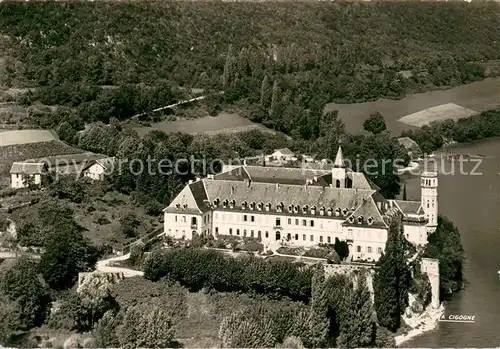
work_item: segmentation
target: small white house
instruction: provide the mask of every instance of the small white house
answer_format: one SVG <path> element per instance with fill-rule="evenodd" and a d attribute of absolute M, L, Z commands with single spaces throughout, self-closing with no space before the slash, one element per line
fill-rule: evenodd
<path fill-rule="evenodd" d="M 279 149 L 275 149 L 275 151 L 270 155 L 266 156 L 266 161 L 276 161 L 281 162 L 296 161 L 297 159 L 295 156 L 294 152 L 293 152 L 288 148 L 283 148 Z"/>
<path fill-rule="evenodd" d="M 103 180 L 105 176 L 111 174 L 115 169 L 116 162 L 116 158 L 111 157 L 109 158 L 105 158 L 91 161 L 83 168 L 82 172 L 82 176 L 95 180 Z"/>
<path fill-rule="evenodd" d="M 28 162 L 15 162 L 12 166 L 10 171 L 11 177 L 11 187 L 16 189 L 25 188 L 31 184 L 41 186 L 44 177 L 47 171 L 46 164 L 42 163 Z"/>

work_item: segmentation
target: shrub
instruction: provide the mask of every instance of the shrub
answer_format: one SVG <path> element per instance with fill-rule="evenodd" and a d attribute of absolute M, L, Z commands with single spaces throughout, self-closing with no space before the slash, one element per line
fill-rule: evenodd
<path fill-rule="evenodd" d="M 158 201 L 154 200 L 150 200 L 146 203 L 145 210 L 148 215 L 155 216 L 159 215 L 162 211 L 163 207 Z"/>
<path fill-rule="evenodd" d="M 303 256 L 305 257 L 322 258 L 326 259 L 327 257 L 331 252 L 332 251 L 322 248 L 311 248 L 305 252 Z"/>
<path fill-rule="evenodd" d="M 126 237 L 132 238 L 137 236 L 137 228 L 139 227 L 140 223 L 135 214 L 131 213 L 129 213 L 120 219 L 121 230 Z"/>

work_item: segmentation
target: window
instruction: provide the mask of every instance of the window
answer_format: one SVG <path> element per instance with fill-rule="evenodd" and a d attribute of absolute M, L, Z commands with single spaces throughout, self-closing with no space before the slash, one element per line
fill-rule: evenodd
<path fill-rule="evenodd" d="M 380 247 L 377 248 L 377 253 L 380 254 L 382 254 L 382 248 Z"/>
<path fill-rule="evenodd" d="M 295 219 L 295 225 L 299 225 L 299 220 L 297 219 Z"/>
<path fill-rule="evenodd" d="M 237 236 L 238 235 L 240 235 L 240 231 L 238 228 L 236 231 Z"/>
<path fill-rule="evenodd" d="M 336 182 L 336 188 L 340 188 L 340 184 L 341 184 L 340 180 L 337 179 Z"/>
<path fill-rule="evenodd" d="M 255 216 L 251 216 L 251 222 L 254 222 L 255 220 Z"/>
<path fill-rule="evenodd" d="M 182 216 L 182 222 L 185 223 L 186 221 L 186 217 L 184 216 Z"/>
<path fill-rule="evenodd" d="M 361 252 L 361 246 L 357 246 L 356 249 L 357 252 Z"/>
<path fill-rule="evenodd" d="M 310 220 L 310 226 L 313 227 L 314 227 L 314 220 Z"/>
<path fill-rule="evenodd" d="M 267 230 L 265 233 L 265 237 L 268 238 L 269 236 L 269 234 Z"/>
<path fill-rule="evenodd" d="M 358 220 L 358 224 L 362 224 L 363 222 L 363 216 L 359 216 L 357 220 Z"/>
<path fill-rule="evenodd" d="M 177 214 L 175 217 L 175 222 L 179 221 L 178 220 Z"/>
<path fill-rule="evenodd" d="M 332 208 L 329 208 L 327 211 L 328 216 L 332 216 Z"/>
<path fill-rule="evenodd" d="M 243 234 L 244 238 L 245 237 L 247 236 L 247 231 L 248 230 L 244 229 Z"/>
<path fill-rule="evenodd" d="M 306 220 L 302 220 L 302 226 L 307 226 L 307 221 Z"/>
<path fill-rule="evenodd" d="M 373 223 L 373 217 L 370 216 L 367 221 L 369 225 L 372 225 Z"/>
<path fill-rule="evenodd" d="M 282 202 L 279 204 L 278 204 L 276 209 L 278 212 L 282 212 L 283 210 L 283 206 L 284 206 Z"/>
<path fill-rule="evenodd" d="M 308 210 L 308 205 L 304 205 L 302 209 L 303 214 L 306 214 Z"/>
<path fill-rule="evenodd" d="M 310 240 L 311 242 L 314 241 L 314 236 L 312 235 L 310 235 Z"/>
<path fill-rule="evenodd" d="M 291 218 L 288 218 L 288 225 L 291 225 Z"/>
<path fill-rule="evenodd" d="M 218 227 L 215 227 L 215 233 L 218 233 Z"/>
<path fill-rule="evenodd" d="M 206 224 L 207 218 L 206 216 L 203 216 L 203 223 Z"/>
<path fill-rule="evenodd" d="M 294 208 L 294 212 L 297 213 L 298 213 L 299 207 L 297 204 Z"/>
<path fill-rule="evenodd" d="M 427 204 L 427 208 L 431 207 L 430 206 L 428 201 Z"/>
<path fill-rule="evenodd" d="M 298 240 L 299 236 L 298 234 L 295 234 L 295 240 Z"/>
<path fill-rule="evenodd" d="M 291 213 L 292 211 L 292 207 L 290 204 L 288 207 L 288 212 Z"/>
<path fill-rule="evenodd" d="M 229 234 L 232 235 L 233 233 L 232 228 L 229 228 Z"/>
<path fill-rule="evenodd" d="M 247 203 L 245 200 L 242 204 L 242 209 L 246 209 L 247 207 Z"/>
<path fill-rule="evenodd" d="M 303 241 L 306 241 L 306 236 L 307 235 L 303 234 Z"/>
<path fill-rule="evenodd" d="M 373 247 L 369 246 L 367 248 L 367 253 L 372 253 L 372 248 Z"/>
<path fill-rule="evenodd" d="M 323 241 L 323 236 L 320 236 L 320 243 L 324 242 Z"/>
<path fill-rule="evenodd" d="M 325 214 L 325 209 L 326 208 L 322 207 L 320 209 L 320 215 L 324 216 L 323 215 Z"/>
<path fill-rule="evenodd" d="M 331 237 L 327 237 L 327 243 L 329 243 L 330 245 L 331 241 Z"/>
<path fill-rule="evenodd" d="M 178 209 L 180 208 L 180 204 L 178 202 L 176 205 L 177 210 Z M 18 176 L 17 174 L 16 176 Z"/>
<path fill-rule="evenodd" d="M 251 230 L 251 236 L 253 239 L 254 235 L 254 230 Z"/>
<path fill-rule="evenodd" d="M 353 230 L 352 229 L 348 229 L 348 238 L 351 239 L 353 238 Z"/>
<path fill-rule="evenodd" d="M 269 203 L 267 204 L 266 205 L 266 211 L 270 211 L 271 204 Z"/>
<path fill-rule="evenodd" d="M 247 215 L 244 215 L 243 217 L 243 221 L 245 221 L 246 223 L 247 219 Z"/>
<path fill-rule="evenodd" d="M 276 218 L 276 225 L 277 227 L 281 226 L 281 222 L 280 218 Z"/>

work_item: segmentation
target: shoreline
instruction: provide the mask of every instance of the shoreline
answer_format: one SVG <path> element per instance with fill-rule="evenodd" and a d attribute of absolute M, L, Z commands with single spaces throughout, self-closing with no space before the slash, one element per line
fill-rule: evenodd
<path fill-rule="evenodd" d="M 413 318 L 409 318 L 403 317 L 404 322 L 411 327 L 411 330 L 404 334 L 394 337 L 396 346 L 398 347 L 414 338 L 432 330 L 436 329 L 439 321 L 440 316 L 444 313 L 444 306 L 442 302 L 439 307 L 440 308 L 435 309 L 429 306 L 423 313 Z"/>

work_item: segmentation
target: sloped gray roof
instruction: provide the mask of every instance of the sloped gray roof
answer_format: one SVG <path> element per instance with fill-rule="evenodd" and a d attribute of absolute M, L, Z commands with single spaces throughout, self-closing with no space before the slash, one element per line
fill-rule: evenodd
<path fill-rule="evenodd" d="M 11 168 L 10 173 L 13 174 L 25 174 L 29 175 L 34 174 L 40 174 L 44 172 L 45 170 L 45 164 L 43 163 L 25 162 L 14 162 Z"/>
<path fill-rule="evenodd" d="M 395 200 L 392 202 L 394 202 L 403 214 L 424 214 L 423 210 L 421 206 L 421 202 L 417 201 L 411 201 Z"/>
<path fill-rule="evenodd" d="M 282 148 L 278 149 L 275 149 L 274 152 L 280 152 L 285 155 L 293 156 L 295 155 L 294 152 L 293 152 L 288 148 Z"/>
<path fill-rule="evenodd" d="M 245 201 L 249 203 L 253 202 L 257 203 L 271 204 L 271 210 L 275 210 L 277 205 L 283 203 L 285 213 L 289 205 L 308 205 L 309 207 L 316 206 L 318 211 L 323 206 L 326 208 L 347 208 L 348 210 L 358 207 L 363 201 L 363 199 L 368 197 L 374 193 L 374 190 L 366 190 L 346 189 L 326 187 L 282 184 L 233 182 L 204 179 L 203 181 L 207 198 L 211 202 L 218 198 L 221 202 L 226 199 L 230 201 L 234 199 L 238 208 Z"/>
<path fill-rule="evenodd" d="M 365 226 L 372 227 L 387 228 L 387 224 L 385 223 L 380 211 L 372 197 L 371 196 L 365 199 L 364 199 L 362 204 L 347 218 L 343 225 L 350 226 Z M 373 220 L 371 224 L 367 223 L 369 218 L 372 218 Z M 348 219 L 352 216 L 354 218 L 352 222 Z M 361 223 L 358 222 L 358 218 L 362 217 Z"/>

